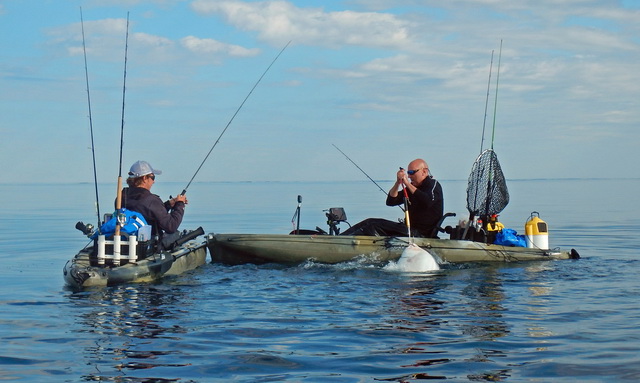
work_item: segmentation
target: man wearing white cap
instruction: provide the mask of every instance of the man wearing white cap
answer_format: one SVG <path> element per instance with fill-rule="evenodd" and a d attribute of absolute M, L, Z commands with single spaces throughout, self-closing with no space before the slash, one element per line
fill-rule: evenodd
<path fill-rule="evenodd" d="M 162 239 L 165 234 L 172 234 L 176 232 L 183 218 L 185 206 L 188 202 L 185 195 L 179 195 L 163 203 L 159 196 L 151 193 L 150 190 L 154 183 L 156 175 L 161 175 L 161 171 L 153 168 L 147 161 L 137 161 L 131 166 L 127 183 L 129 187 L 123 190 L 123 207 L 141 213 L 149 224 L 152 225 L 152 235 L 157 235 Z"/>

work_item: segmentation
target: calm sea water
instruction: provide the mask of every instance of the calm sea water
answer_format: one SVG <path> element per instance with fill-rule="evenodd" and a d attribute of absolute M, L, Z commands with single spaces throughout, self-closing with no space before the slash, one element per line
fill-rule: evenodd
<path fill-rule="evenodd" d="M 295 267 L 209 264 L 188 274 L 161 282 L 72 292 L 64 287 L 61 268 L 86 241 L 74 227 L 76 221 L 95 222 L 93 185 L 0 185 L 2 199 L 0 227 L 0 381 L 41 382 L 111 381 L 116 382 L 202 382 L 225 381 L 270 382 L 415 382 L 427 379 L 460 382 L 634 382 L 640 380 L 640 239 L 640 210 L 636 202 L 640 180 L 628 180 L 545 180 L 509 181 L 511 202 L 500 217 L 505 225 L 520 231 L 534 209 L 549 225 L 551 247 L 576 248 L 582 256 L 581 260 L 506 264 L 449 266 L 435 274 L 404 274 L 357 263 L 328 266 L 310 263 Z M 193 183 L 183 228 L 204 227 L 207 232 L 285 233 L 291 230 L 298 195 L 302 195 L 302 228 L 326 227 L 323 209 L 344 207 L 351 224 L 367 217 L 400 218 L 401 210 L 384 206 L 384 195 L 370 182 L 342 183 Z M 465 181 L 443 181 L 447 209 L 465 217 Z M 153 191 L 165 197 L 180 191 L 184 185 L 158 182 Z M 110 211 L 114 185 L 101 185 L 102 213 Z"/>

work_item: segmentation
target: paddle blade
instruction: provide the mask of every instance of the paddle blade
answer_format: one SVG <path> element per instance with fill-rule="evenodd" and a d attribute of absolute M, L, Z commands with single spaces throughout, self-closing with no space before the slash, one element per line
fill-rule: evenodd
<path fill-rule="evenodd" d="M 490 148 L 481 153 L 474 163 L 472 169 L 468 182 L 467 195 L 467 208 L 470 214 L 482 217 L 500 213 L 507 205 L 509 201 L 509 195 L 505 178 L 501 169 L 496 153 Z"/>
<path fill-rule="evenodd" d="M 435 271 L 441 269 L 433 256 L 427 251 L 412 243 L 404 250 L 397 263 L 397 269 L 401 271 L 410 272 L 418 272 Z"/>

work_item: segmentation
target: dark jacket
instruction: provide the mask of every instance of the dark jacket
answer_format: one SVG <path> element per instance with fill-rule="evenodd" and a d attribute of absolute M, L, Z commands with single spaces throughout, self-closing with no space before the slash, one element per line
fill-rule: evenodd
<path fill-rule="evenodd" d="M 149 225 L 152 225 L 152 234 L 162 237 L 163 233 L 170 234 L 176 232 L 182 220 L 184 213 L 184 203 L 177 201 L 172 209 L 168 201 L 163 203 L 159 196 L 153 194 L 145 188 L 133 187 L 123 189 L 123 195 L 122 206 L 130 210 L 141 213 Z"/>
<path fill-rule="evenodd" d="M 429 175 L 419 186 L 413 194 L 409 193 L 409 203 L 408 207 L 410 222 L 412 230 L 417 229 L 424 237 L 431 237 L 434 228 L 436 228 L 443 215 L 444 207 L 443 191 L 438 181 Z M 386 204 L 389 206 L 396 206 L 404 203 L 404 195 L 401 190 L 395 198 L 387 196 Z"/>

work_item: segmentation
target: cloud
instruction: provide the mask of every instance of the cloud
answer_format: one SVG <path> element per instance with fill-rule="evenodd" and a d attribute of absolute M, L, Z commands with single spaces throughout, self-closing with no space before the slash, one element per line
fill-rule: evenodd
<path fill-rule="evenodd" d="M 136 60 L 153 63 L 177 61 L 187 63 L 191 62 L 195 65 L 202 64 L 192 55 L 204 56 L 207 64 L 211 62 L 207 56 L 215 55 L 218 61 L 223 57 L 252 57 L 260 54 L 261 50 L 257 48 L 248 48 L 235 44 L 230 44 L 210 38 L 202 38 L 191 35 L 176 39 L 143 32 L 134 32 L 135 26 L 130 24 L 128 45 L 130 53 L 135 53 Z M 117 62 L 122 60 L 127 29 L 127 19 L 107 19 L 84 22 L 87 54 L 94 60 L 111 61 Z M 77 22 L 67 26 L 52 28 L 46 31 L 50 38 L 49 44 L 55 52 L 62 45 L 70 56 L 82 56 L 84 49 L 82 42 L 81 23 Z"/>
<path fill-rule="evenodd" d="M 403 46 L 410 42 L 408 27 L 410 23 L 391 14 L 370 12 L 342 11 L 326 12 L 321 8 L 301 8 L 285 1 L 242 2 L 238 1 L 197 0 L 192 3 L 193 10 L 202 14 L 220 14 L 230 23 L 243 30 L 257 32 L 260 39 L 278 46 L 287 41 L 293 40 L 298 44 L 308 44 L 334 48 L 349 45 L 384 48 L 395 48 Z"/>
<path fill-rule="evenodd" d="M 123 52 L 125 41 L 125 37 L 127 30 L 127 20 L 122 18 L 119 19 L 113 18 L 90 21 L 84 21 L 83 25 L 79 22 L 60 27 L 50 28 L 46 32 L 50 39 L 48 43 L 55 51 L 60 45 L 65 46 L 68 53 L 70 56 L 82 55 L 83 50 L 82 43 L 82 31 L 84 27 L 85 43 L 87 52 L 103 60 L 115 60 L 114 51 Z M 121 60 L 122 53 L 117 56 L 117 60 Z"/>
<path fill-rule="evenodd" d="M 142 45 L 154 49 L 163 49 L 170 48 L 174 46 L 174 42 L 167 38 L 159 36 L 149 34 L 145 33 L 133 33 L 133 38 Z"/>
<path fill-rule="evenodd" d="M 200 54 L 216 54 L 221 53 L 235 57 L 251 57 L 259 54 L 260 50 L 256 48 L 250 49 L 242 47 L 238 45 L 229 44 L 218 41 L 214 39 L 204 38 L 200 38 L 193 36 L 188 36 L 180 40 L 181 44 L 187 49 L 192 52 Z"/>
<path fill-rule="evenodd" d="M 283 1 L 135 0 L 131 15 L 127 96 L 127 122 L 132 126 L 151 126 L 158 131 L 156 148 L 179 126 L 193 145 L 178 145 L 185 155 L 183 163 L 201 161 L 197 147 L 203 134 L 210 136 L 211 125 L 223 125 L 277 50 L 291 39 L 292 45 L 273 68 L 229 134 L 230 148 L 244 134 L 247 153 L 259 155 L 266 146 L 278 154 L 264 164 L 263 179 L 279 179 L 282 173 L 274 170 L 284 163 L 304 163 L 337 137 L 355 149 L 350 154 L 374 161 L 370 168 L 381 168 L 409 139 L 417 144 L 404 152 L 426 150 L 431 161 L 440 161 L 440 174 L 466 177 L 468 162 L 454 153 L 476 149 L 484 114 L 491 53 L 494 49 L 490 103 L 494 99 L 500 40 L 504 41 L 501 60 L 497 120 L 497 145 L 513 168 L 523 169 L 518 176 L 529 177 L 547 169 L 562 177 L 592 167 L 628 174 L 612 160 L 601 161 L 593 154 L 608 150 L 633 157 L 637 147 L 640 118 L 637 63 L 640 56 L 640 10 L 597 0 L 542 0 L 531 2 L 504 0 L 355 0 L 328 2 Z M 41 28 L 9 19 L 21 37 L 0 66 L 0 79 L 5 90 L 2 128 L 81 125 L 86 114 L 82 58 L 82 38 L 80 22 L 63 25 L 78 8 L 46 6 L 42 12 L 66 15 L 43 19 Z M 126 18 L 107 18 L 84 22 L 95 123 L 119 126 Z M 290 162 L 285 139 L 296 131 L 301 158 Z M 106 0 L 91 10 L 91 15 L 122 15 Z M 523 149 L 540 150 L 538 158 L 555 158 L 531 168 Z M 3 20 L 16 16 L 13 7 L 5 6 Z M 255 172 L 232 175 L 239 179 L 253 179 Z M 333 170 L 318 178 L 341 177 Z M 230 163 L 247 159 L 230 157 Z M 53 126 L 54 115 L 61 122 Z"/>

